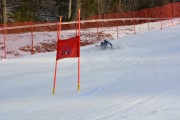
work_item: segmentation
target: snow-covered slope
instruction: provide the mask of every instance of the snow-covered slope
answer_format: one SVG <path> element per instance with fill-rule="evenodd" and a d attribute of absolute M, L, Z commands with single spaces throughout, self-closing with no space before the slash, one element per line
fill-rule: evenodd
<path fill-rule="evenodd" d="M 47 31 L 43 31 L 39 32 L 33 32 L 33 39 L 30 32 L 29 33 L 13 34 L 5 34 L 7 35 L 0 34 L 0 60 L 4 59 L 5 58 L 4 43 L 4 36 L 6 39 L 5 38 L 6 45 L 5 43 L 6 49 L 6 57 L 7 59 L 16 58 L 23 56 L 30 55 L 32 54 L 32 38 L 33 40 L 33 45 L 34 53 L 39 53 L 50 52 L 55 51 L 56 47 L 57 37 L 57 31 L 45 32 Z M 164 29 L 173 25 L 172 24 L 171 20 L 164 20 L 166 21 L 158 22 L 160 21 L 155 22 L 145 23 L 136 25 L 120 26 L 108 27 L 104 27 L 98 28 L 98 35 L 97 32 L 97 28 L 94 28 L 84 29 L 82 25 L 81 32 L 81 45 L 86 45 L 94 43 L 96 43 L 105 39 L 112 40 L 129 35 L 130 34 L 134 34 L 134 32 L 139 33 L 143 33 L 149 30 L 153 30 L 160 29 L 162 23 L 163 30 Z M 75 36 L 76 32 L 76 30 L 65 30 L 61 31 L 61 39 L 65 39 L 70 38 Z M 173 19 L 173 24 L 175 25 L 180 23 L 180 19 L 176 18 L 178 19 Z M 14 27 L 13 29 L 17 28 L 18 27 Z"/>
<path fill-rule="evenodd" d="M 58 64 L 57 81 L 57 89 L 56 94 L 52 96 L 52 90 L 55 60 L 55 52 L 51 53 L 38 54 L 4 61 L 0 61 L 0 120 L 176 120 L 180 119 L 180 71 L 180 25 L 173 27 L 160 30 L 156 30 L 139 34 L 126 36 L 112 42 L 115 47 L 119 46 L 121 49 L 112 49 L 102 50 L 92 45 L 81 48 L 81 90 L 79 94 L 77 92 L 77 58 L 59 60 Z"/>

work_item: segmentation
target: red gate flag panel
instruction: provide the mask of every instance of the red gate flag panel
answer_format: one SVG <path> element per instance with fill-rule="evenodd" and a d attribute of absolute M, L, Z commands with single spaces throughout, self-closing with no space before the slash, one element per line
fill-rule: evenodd
<path fill-rule="evenodd" d="M 80 89 L 80 9 L 78 13 L 78 18 L 79 22 L 78 27 L 79 28 L 78 31 L 77 36 L 75 37 L 63 40 L 60 40 L 60 34 L 61 26 L 62 16 L 60 16 L 60 24 L 58 32 L 57 31 L 58 35 L 56 36 L 58 36 L 57 49 L 56 62 L 55 67 L 54 78 L 53 91 L 53 95 L 54 95 L 56 87 L 56 78 L 57 68 L 58 60 L 60 59 L 67 58 L 78 57 L 78 82 L 77 89 L 79 93 Z"/>
<path fill-rule="evenodd" d="M 58 40 L 57 51 L 57 55 L 56 60 L 57 60 L 65 58 L 79 57 L 80 55 L 80 42 L 79 44 L 80 40 L 80 37 L 78 36 L 64 40 Z"/>

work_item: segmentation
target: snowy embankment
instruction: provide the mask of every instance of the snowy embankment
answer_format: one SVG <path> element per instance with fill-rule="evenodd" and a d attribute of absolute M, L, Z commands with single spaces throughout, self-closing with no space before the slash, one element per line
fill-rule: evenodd
<path fill-rule="evenodd" d="M 33 53 L 38 53 L 51 52 L 56 50 L 57 35 L 57 31 L 47 32 L 43 31 L 41 32 L 33 32 L 31 37 L 31 33 L 11 34 L 5 34 L 7 35 L 0 34 L 0 60 L 4 59 L 5 58 L 4 49 L 4 36 L 6 39 L 6 57 L 7 59 L 16 58 L 27 55 L 30 55 L 32 52 L 32 38 L 33 40 Z M 129 35 L 130 34 L 134 34 L 134 32 L 139 33 L 143 33 L 149 30 L 161 29 L 160 28 L 162 22 L 162 28 L 166 28 L 172 26 L 172 24 L 171 20 L 167 20 L 160 22 L 161 21 L 155 22 L 145 23 L 143 24 L 123 26 L 109 27 L 104 27 L 98 28 L 98 35 L 97 32 L 97 28 L 81 29 L 81 46 L 97 43 L 105 39 L 112 40 Z M 76 33 L 76 30 L 63 30 L 65 31 L 61 31 L 61 39 L 66 39 L 72 37 L 74 37 Z M 173 19 L 173 24 L 175 25 L 179 23 L 180 23 L 180 19 Z M 16 27 L 13 28 L 16 29 Z"/>
<path fill-rule="evenodd" d="M 160 30 L 156 30 L 134 35 L 131 35 L 112 41 L 114 46 L 119 46 L 121 49 L 113 49 L 101 50 L 92 45 L 81 47 L 81 90 L 79 94 L 77 94 L 77 59 L 67 59 L 59 60 L 58 64 L 57 81 L 57 90 L 54 96 L 51 95 L 52 89 L 55 60 L 55 52 L 39 54 L 4 61 L 0 61 L 0 119 L 3 120 L 122 120 L 178 120 L 180 117 L 180 69 L 180 25 Z"/>

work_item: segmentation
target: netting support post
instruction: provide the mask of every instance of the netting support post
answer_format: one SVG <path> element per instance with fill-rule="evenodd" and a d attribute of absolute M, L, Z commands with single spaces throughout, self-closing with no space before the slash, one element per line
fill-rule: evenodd
<path fill-rule="evenodd" d="M 31 54 L 34 54 L 34 41 L 33 28 L 33 22 L 31 22 Z"/>
<path fill-rule="evenodd" d="M 134 29 L 134 34 L 136 34 L 136 21 L 134 8 L 135 8 L 134 4 L 134 0 L 133 0 L 133 4 L 132 2 L 133 8 L 133 17 L 134 21 L 133 19 Z"/>
<path fill-rule="evenodd" d="M 160 29 L 162 29 L 163 28 L 162 23 L 162 18 L 161 11 L 161 7 L 159 7 L 159 11 L 160 23 Z"/>
<path fill-rule="evenodd" d="M 147 9 L 146 7 L 145 10 L 146 18 L 148 18 Z M 149 25 L 149 20 L 147 20 L 148 28 L 148 30 L 150 30 Z"/>
<path fill-rule="evenodd" d="M 174 12 L 173 1 L 171 0 L 171 20 L 172 26 L 175 24 L 173 24 Z"/>
<path fill-rule="evenodd" d="M 97 41 L 99 41 L 99 31 L 98 22 L 96 18 L 96 23 L 97 27 L 96 25 L 97 31 Z"/>
<path fill-rule="evenodd" d="M 116 21 L 117 33 L 117 39 L 119 37 L 118 33 L 119 33 L 118 25 L 117 14 L 116 15 Z"/>
<path fill-rule="evenodd" d="M 4 57 L 6 60 L 6 26 L 8 25 L 4 24 L 3 25 L 3 30 L 4 42 Z"/>

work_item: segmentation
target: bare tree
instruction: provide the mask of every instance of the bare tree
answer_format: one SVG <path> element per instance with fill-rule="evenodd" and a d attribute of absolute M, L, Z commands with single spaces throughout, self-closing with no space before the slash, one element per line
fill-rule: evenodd
<path fill-rule="evenodd" d="M 82 0 L 75 0 L 75 9 L 72 13 L 70 21 L 71 20 L 77 20 L 78 15 L 78 11 L 81 7 L 81 4 Z"/>
<path fill-rule="evenodd" d="M 7 15 L 6 4 L 6 0 L 3 0 L 3 5 L 2 3 L 3 11 L 3 24 L 6 24 L 7 22 Z"/>
<path fill-rule="evenodd" d="M 0 23 L 2 23 L 2 15 L 3 17 L 2 8 L 2 3 L 0 1 Z"/>
<path fill-rule="evenodd" d="M 70 12 L 72 12 L 71 8 L 72 10 L 72 0 L 69 0 L 68 7 L 68 21 L 70 18 L 72 13 Z"/>

